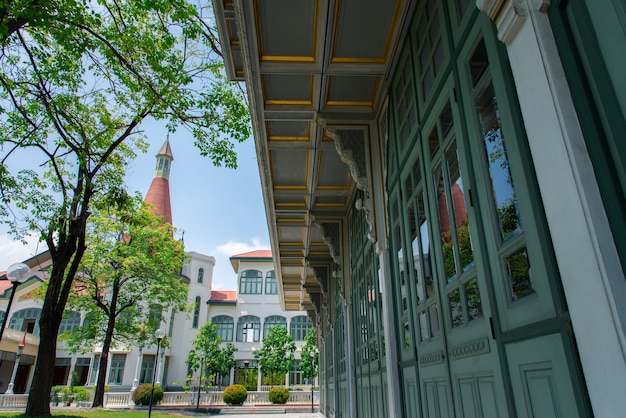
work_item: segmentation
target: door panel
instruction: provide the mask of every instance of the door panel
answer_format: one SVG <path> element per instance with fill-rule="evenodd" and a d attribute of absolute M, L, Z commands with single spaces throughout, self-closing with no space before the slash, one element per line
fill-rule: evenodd
<path fill-rule="evenodd" d="M 570 382 L 571 378 L 565 358 L 563 345 L 559 335 L 553 334 L 514 344 L 508 344 L 506 350 L 510 361 L 509 365 L 516 409 L 519 417 L 547 418 L 556 417 L 575 417 L 579 416 Z"/>

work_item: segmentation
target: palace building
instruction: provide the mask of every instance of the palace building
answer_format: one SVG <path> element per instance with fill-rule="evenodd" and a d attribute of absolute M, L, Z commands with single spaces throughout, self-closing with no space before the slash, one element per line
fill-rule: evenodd
<path fill-rule="evenodd" d="M 623 417 L 626 380 L 626 166 L 626 77 L 622 76 L 626 55 L 626 5 L 620 1 L 562 0 L 298 0 L 212 0 L 228 75 L 247 86 L 280 302 L 287 311 L 306 309 L 318 332 L 321 363 L 320 376 L 321 410 L 327 417 Z"/>

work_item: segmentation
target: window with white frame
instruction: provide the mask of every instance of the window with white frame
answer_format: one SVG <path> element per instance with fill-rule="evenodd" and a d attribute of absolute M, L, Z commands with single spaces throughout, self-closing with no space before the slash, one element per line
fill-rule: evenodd
<path fill-rule="evenodd" d="M 276 271 L 272 270 L 268 272 L 267 272 L 265 280 L 265 294 L 277 294 L 277 285 L 275 272 Z"/>
<path fill-rule="evenodd" d="M 198 271 L 197 279 L 197 283 L 202 284 L 203 282 L 204 270 L 203 268 L 199 268 Z"/>
<path fill-rule="evenodd" d="M 260 331 L 261 325 L 259 317 L 251 315 L 246 315 L 238 318 L 236 342 L 256 342 L 260 341 Z"/>
<path fill-rule="evenodd" d="M 108 383 L 115 385 L 121 385 L 123 380 L 124 370 L 126 359 L 126 354 L 113 354 L 109 374 L 109 378 Z"/>
<path fill-rule="evenodd" d="M 216 325 L 216 329 L 217 335 L 221 337 L 224 342 L 233 342 L 234 322 L 232 316 L 223 315 L 219 315 L 212 318 L 211 322 Z"/>
<path fill-rule="evenodd" d="M 80 326 L 81 317 L 79 312 L 73 311 L 64 316 L 61 322 L 59 327 L 58 334 L 61 334 L 65 332 L 70 331 Z"/>
<path fill-rule="evenodd" d="M 277 324 L 287 328 L 287 321 L 285 317 L 277 315 L 273 315 L 265 318 L 264 322 L 263 331 L 263 335 L 264 339 L 268 335 L 270 327 Z"/>
<path fill-rule="evenodd" d="M 195 300 L 193 316 L 192 328 L 198 328 L 199 322 L 200 310 L 201 302 L 201 298 L 200 296 L 196 296 Z"/>
<path fill-rule="evenodd" d="M 262 289 L 263 279 L 262 272 L 257 270 L 246 270 L 246 271 L 241 272 L 239 294 L 262 294 Z"/>
<path fill-rule="evenodd" d="M 290 333 L 294 340 L 295 341 L 304 341 L 305 338 L 310 328 L 312 328 L 312 324 L 307 316 L 301 315 L 303 316 L 296 316 L 291 319 L 290 324 Z"/>
<path fill-rule="evenodd" d="M 156 355 L 143 355 L 141 366 L 139 381 L 140 384 L 148 383 L 152 383 L 152 378 L 154 371 Z"/>

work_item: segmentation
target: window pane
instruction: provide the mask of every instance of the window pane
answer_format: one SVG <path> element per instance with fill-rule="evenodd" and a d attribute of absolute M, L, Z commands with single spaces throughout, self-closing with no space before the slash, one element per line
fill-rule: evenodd
<path fill-rule="evenodd" d="M 535 293 L 533 276 L 526 248 L 523 248 L 509 256 L 506 260 L 506 264 L 511 294 L 511 300 L 514 301 L 529 295 Z"/>
<path fill-rule="evenodd" d="M 501 237 L 505 240 L 521 229 L 521 225 L 518 207 L 504 142 L 504 137 L 502 132 L 495 94 L 490 80 L 477 100 L 476 103 L 481 124 L 484 143 L 488 161 L 494 202 L 496 208 Z"/>
<path fill-rule="evenodd" d="M 459 254 L 462 269 L 465 270 L 473 264 L 474 258 L 470 236 L 468 217 L 466 207 L 466 199 L 464 187 L 458 155 L 458 150 L 454 139 L 446 150 L 446 157 L 451 186 L 453 218 L 456 226 L 457 243 L 454 243 L 454 251 Z"/>
<path fill-rule="evenodd" d="M 465 284 L 464 288 L 467 301 L 468 315 L 469 322 L 482 316 L 482 305 L 481 301 L 480 294 L 478 287 L 477 279 L 472 279 Z"/>

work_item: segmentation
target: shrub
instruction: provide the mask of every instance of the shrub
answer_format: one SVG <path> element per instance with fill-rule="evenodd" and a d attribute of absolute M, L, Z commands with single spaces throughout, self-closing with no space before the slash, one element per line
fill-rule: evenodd
<path fill-rule="evenodd" d="M 224 391 L 222 395 L 224 402 L 230 404 L 237 405 L 242 404 L 246 400 L 247 396 L 247 392 L 246 388 L 242 385 L 238 384 L 234 384 L 227 387 Z"/>
<path fill-rule="evenodd" d="M 285 404 L 289 397 L 289 392 L 287 388 L 281 387 L 276 387 L 269 390 L 268 397 L 269 401 L 275 404 Z"/>
<path fill-rule="evenodd" d="M 83 386 L 75 386 L 73 387 L 74 397 L 75 401 L 80 402 L 84 402 L 89 401 L 91 397 L 91 393 Z"/>
<path fill-rule="evenodd" d="M 141 384 L 133 393 L 132 398 L 136 405 L 149 405 L 153 384 Z M 163 391 L 162 387 L 158 385 L 154 385 L 153 405 L 159 402 L 163 399 Z"/>

